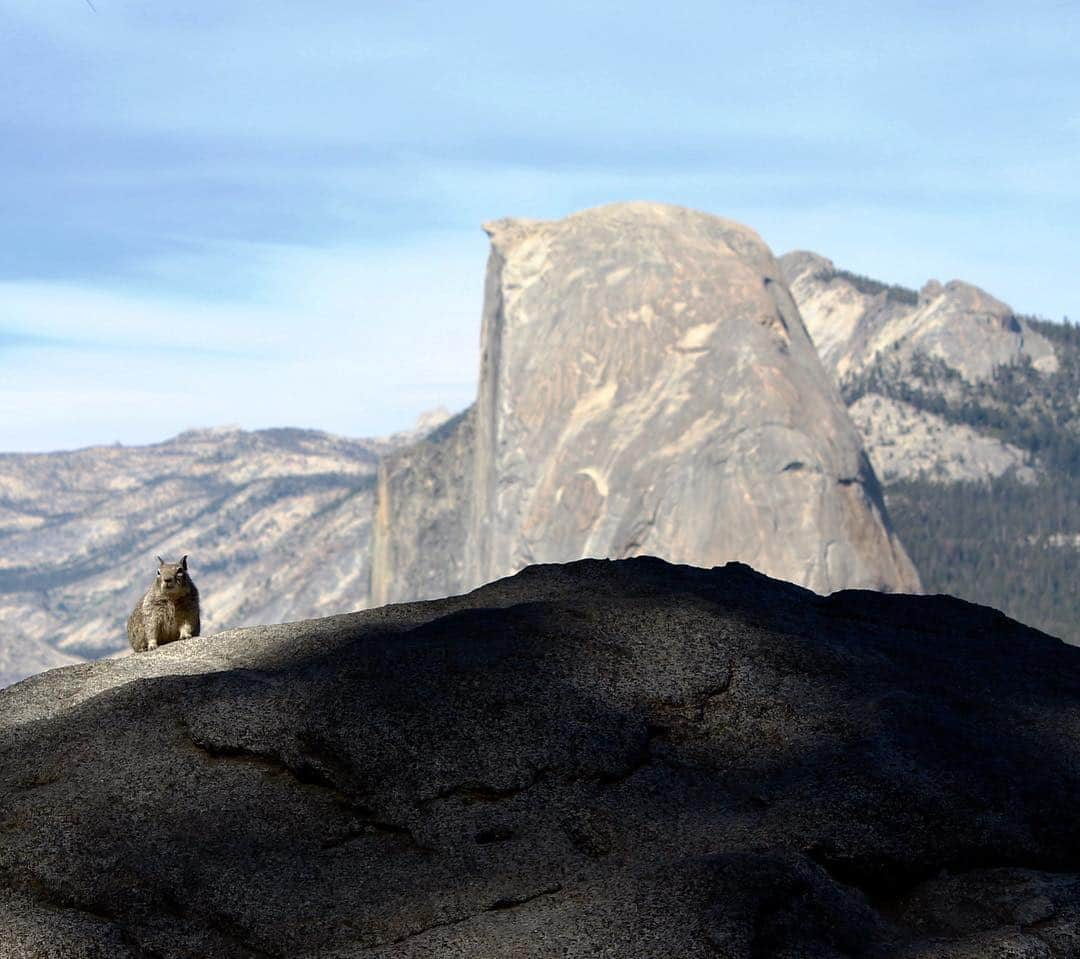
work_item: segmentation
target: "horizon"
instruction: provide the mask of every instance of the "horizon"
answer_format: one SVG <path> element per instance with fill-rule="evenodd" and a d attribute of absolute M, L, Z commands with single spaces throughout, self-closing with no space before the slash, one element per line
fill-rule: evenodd
<path fill-rule="evenodd" d="M 931 278 L 975 283 L 1019 312 L 1057 320 L 1080 313 L 1080 282 L 1073 264 L 1080 195 L 1080 11 L 1042 2 L 1019 14 L 1001 3 L 934 8 L 912 2 L 884 10 L 834 2 L 812 10 L 785 2 L 728 12 L 694 2 L 657 15 L 644 3 L 555 4 L 540 14 L 491 17 L 486 7 L 406 3 L 387 11 L 360 11 L 340 0 L 307 11 L 285 3 L 138 6 L 129 0 L 62 0 L 34 7 L 0 0 L 0 16 L 12 53 L 0 69 L 8 95 L 0 104 L 8 134 L 0 183 L 5 243 L 0 258 L 0 452 L 34 452 L 163 441 L 188 429 L 297 427 L 354 437 L 382 436 L 411 427 L 420 413 L 441 405 L 456 413 L 475 399 L 486 242 L 480 223 L 507 216 L 553 219 L 620 199 L 676 203 L 742 222 L 761 234 L 775 254 L 810 249 L 849 271 L 917 289 Z"/>

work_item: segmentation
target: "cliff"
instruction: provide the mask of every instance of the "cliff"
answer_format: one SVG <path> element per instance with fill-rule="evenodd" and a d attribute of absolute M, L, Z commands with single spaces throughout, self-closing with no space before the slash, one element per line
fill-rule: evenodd
<path fill-rule="evenodd" d="M 847 586 L 917 591 L 919 577 L 889 527 L 877 483 L 839 396 L 822 367 L 770 251 L 752 230 L 687 208 L 629 202 L 590 210 L 553 223 L 505 219 L 486 225 L 492 244 L 486 281 L 480 382 L 476 406 L 458 432 L 390 458 L 380 486 L 373 575 L 375 601 L 403 600 L 468 589 L 532 563 L 656 553 L 676 562 L 712 565 L 734 559 L 824 593 Z"/>
<path fill-rule="evenodd" d="M 466 537 L 466 524 L 471 508 L 475 406 L 470 408 L 439 427 L 422 442 L 383 457 L 379 467 L 372 538 L 371 603 L 378 606 L 408 596 L 435 598 L 461 592 L 461 585 L 468 580 L 463 550 L 448 548 L 449 544 L 464 544 Z"/>

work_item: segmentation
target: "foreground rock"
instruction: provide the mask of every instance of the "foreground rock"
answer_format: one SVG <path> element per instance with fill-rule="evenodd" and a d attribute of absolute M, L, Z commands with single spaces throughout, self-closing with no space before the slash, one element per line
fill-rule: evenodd
<path fill-rule="evenodd" d="M 984 609 L 951 599 L 847 592 L 821 597 L 735 565 L 708 571 L 641 559 L 532 568 L 463 597 L 202 638 L 136 657 L 52 671 L 0 693 L 0 956 L 375 956 L 1075 956 L 1080 948 L 1080 652 Z"/>
<path fill-rule="evenodd" d="M 772 255 L 757 233 L 739 224 L 676 206 L 620 202 L 552 222 L 500 220 L 486 226 L 492 242 L 485 297 L 480 383 L 475 408 L 421 445 L 380 464 L 372 569 L 373 603 L 440 596 L 468 589 L 536 562 L 566 562 L 590 555 L 617 558 L 646 554 L 707 566 L 735 559 L 824 593 L 851 586 L 916 592 L 919 578 L 890 527 L 874 475 L 855 429 L 811 342 Z"/>

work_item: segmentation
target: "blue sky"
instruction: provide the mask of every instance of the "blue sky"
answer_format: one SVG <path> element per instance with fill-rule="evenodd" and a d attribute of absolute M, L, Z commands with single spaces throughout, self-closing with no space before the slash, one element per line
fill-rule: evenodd
<path fill-rule="evenodd" d="M 813 248 L 848 269 L 916 287 L 930 277 L 973 281 L 1023 312 L 1080 317 L 1080 3 L 954 4 L 551 2 L 521 10 L 507 4 L 153 0 L 35 0 L 0 0 L 0 450 L 40 450 L 113 442 L 154 442 L 196 425 L 305 426 L 351 435 L 377 435 L 404 427 L 431 406 L 463 407 L 474 395 L 486 241 L 479 224 L 503 216 L 557 217 L 615 199 L 656 199 L 703 209 L 751 224 L 777 252 Z"/>

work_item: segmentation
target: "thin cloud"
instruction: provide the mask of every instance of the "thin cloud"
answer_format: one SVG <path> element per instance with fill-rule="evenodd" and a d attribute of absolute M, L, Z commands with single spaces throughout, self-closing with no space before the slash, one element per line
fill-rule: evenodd
<path fill-rule="evenodd" d="M 18 330 L 0 328 L 0 353 L 13 350 L 62 351 L 84 353 L 104 353 L 122 355 L 167 356 L 176 354 L 176 347 L 152 342 L 137 342 L 118 340 L 87 339 L 61 336 L 42 336 Z M 185 351 L 185 355 L 200 358 L 233 359 L 256 357 L 259 353 L 252 351 L 243 352 L 215 349 L 192 343 Z"/>
<path fill-rule="evenodd" d="M 8 330 L 0 327 L 0 353 L 6 350 L 21 348 L 23 349 L 58 345 L 59 341 L 16 330 Z"/>
<path fill-rule="evenodd" d="M 273 244 L 220 244 L 207 249 L 203 257 L 172 265 L 176 271 L 237 271 L 253 291 L 246 305 L 59 284 L 0 284 L 0 314 L 19 319 L 4 326 L 4 333 L 21 340 L 29 352 L 19 356 L 0 348 L 0 449 L 56 449 L 103 441 L 152 442 L 194 426 L 239 423 L 248 428 L 294 425 L 354 436 L 384 435 L 411 426 L 419 413 L 440 405 L 459 410 L 475 398 L 485 242 L 478 228 L 473 236 L 439 236 L 392 248 L 320 250 Z M 4 410 L 23 411 L 23 416 L 2 416 Z"/>

